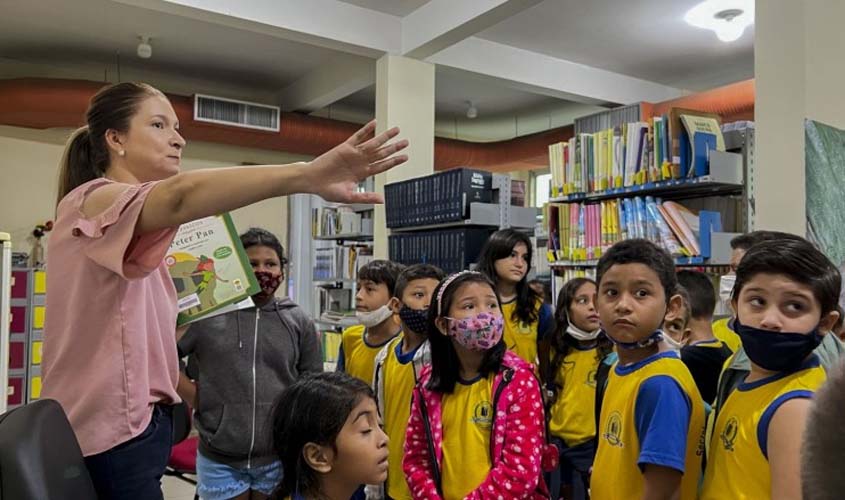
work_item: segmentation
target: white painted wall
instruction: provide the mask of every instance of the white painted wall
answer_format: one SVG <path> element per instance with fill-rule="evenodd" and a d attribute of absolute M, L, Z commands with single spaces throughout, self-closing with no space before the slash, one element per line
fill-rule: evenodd
<path fill-rule="evenodd" d="M 32 242 L 29 236 L 35 225 L 53 218 L 57 186 L 58 166 L 69 130 L 38 130 L 10 127 L 0 127 L 0 213 L 0 231 L 12 233 L 14 251 L 30 252 Z M 238 148 L 206 143 L 189 143 L 184 153 L 182 165 L 183 170 L 192 170 L 200 168 L 216 168 L 244 163 L 277 164 L 308 160 L 306 157 L 254 149 Z M 233 218 L 239 232 L 251 226 L 260 226 L 276 234 L 287 248 L 287 198 L 276 198 L 234 211 Z"/>
<path fill-rule="evenodd" d="M 840 0 L 758 0 L 756 4 L 755 35 L 755 67 L 756 89 L 755 117 L 757 137 L 756 208 L 755 229 L 779 230 L 804 235 L 806 228 L 805 185 L 804 120 L 808 118 L 845 129 L 845 104 L 841 82 L 845 81 L 845 67 L 842 63 L 842 55 L 845 51 L 845 38 L 842 34 L 841 23 L 845 16 L 845 3 Z"/>

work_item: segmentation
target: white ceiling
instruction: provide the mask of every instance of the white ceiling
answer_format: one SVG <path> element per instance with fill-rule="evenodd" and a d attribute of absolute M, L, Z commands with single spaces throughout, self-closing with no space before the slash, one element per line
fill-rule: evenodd
<path fill-rule="evenodd" d="M 702 0 L 546 0 L 476 35 L 482 38 L 563 59 L 680 88 L 701 90 L 753 77 L 753 24 L 739 41 L 725 44 L 718 40 L 713 32 L 692 27 L 683 20 L 685 13 Z"/>
<path fill-rule="evenodd" d="M 437 118 L 457 118 L 464 117 L 468 108 L 467 101 L 472 101 L 476 108 L 481 119 L 506 114 L 513 114 L 516 110 L 523 112 L 540 109 L 546 106 L 560 105 L 563 100 L 514 89 L 492 79 L 468 72 L 449 68 L 437 67 L 435 79 L 435 106 Z M 372 112 L 375 108 L 375 87 L 373 86 L 356 93 L 338 102 L 342 105 Z"/>
<path fill-rule="evenodd" d="M 60 0 L 12 1 L 0 0 L 0 57 L 29 61 L 76 61 L 88 63 L 114 63 L 119 50 L 122 64 L 140 65 L 158 71 L 168 71 L 244 85 L 263 90 L 277 90 L 322 64 L 328 64 L 344 54 L 331 50 L 187 18 L 164 14 L 107 0 Z M 147 61 L 136 57 L 139 33 L 152 36 L 153 57 Z"/>
<path fill-rule="evenodd" d="M 245 89 L 245 93 L 278 91 L 312 71 L 348 57 L 345 53 L 229 26 L 127 5 L 113 0 L 0 0 L 0 57 L 30 62 L 55 61 L 114 65 L 119 51 L 121 63 L 161 73 L 183 75 Z M 738 43 L 726 44 L 718 41 L 713 33 L 688 26 L 681 17 L 697 0 L 546 0 L 476 35 L 481 38 L 550 56 L 685 89 L 699 90 L 753 77 L 753 25 Z M 496 78 L 438 66 L 436 82 L 436 110 L 438 118 L 465 116 L 467 99 L 474 101 L 480 118 L 519 113 L 561 104 L 559 100 L 516 88 Z M 354 5 L 400 17 L 425 5 L 430 0 L 341 0 Z M 369 87 L 346 98 L 339 103 L 368 112 L 374 110 L 374 89 Z M 139 33 L 152 36 L 153 59 L 141 60 L 135 54 Z"/>
<path fill-rule="evenodd" d="M 403 17 L 409 14 L 431 0 L 340 0 L 346 3 L 352 4 L 369 9 L 389 14 L 396 16 Z M 466 0 L 456 0 L 459 1 L 468 1 Z"/>

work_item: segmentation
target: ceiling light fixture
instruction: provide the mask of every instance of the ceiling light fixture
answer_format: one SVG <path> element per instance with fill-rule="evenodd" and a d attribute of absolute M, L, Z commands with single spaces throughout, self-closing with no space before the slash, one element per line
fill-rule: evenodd
<path fill-rule="evenodd" d="M 477 118 L 478 114 L 478 111 L 472 101 L 467 101 L 468 109 L 467 107 L 466 116 L 469 119 L 473 119 Z"/>
<path fill-rule="evenodd" d="M 145 35 L 140 35 L 139 37 L 140 43 L 138 44 L 136 52 L 138 57 L 145 59 L 149 59 L 152 55 L 152 48 L 150 44 L 150 37 Z"/>
<path fill-rule="evenodd" d="M 706 0 L 689 10 L 683 18 L 687 23 L 698 28 L 713 30 L 721 41 L 730 42 L 738 40 L 743 34 L 746 28 L 754 23 L 754 0 Z"/>

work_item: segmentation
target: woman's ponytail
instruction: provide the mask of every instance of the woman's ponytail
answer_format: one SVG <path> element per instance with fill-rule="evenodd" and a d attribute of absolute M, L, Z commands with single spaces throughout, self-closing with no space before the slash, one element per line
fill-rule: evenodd
<path fill-rule="evenodd" d="M 92 148 L 88 126 L 84 126 L 74 131 L 67 141 L 60 165 L 59 182 L 57 204 L 69 193 L 77 187 L 102 176 L 103 172 L 96 167 L 92 153 Z"/>

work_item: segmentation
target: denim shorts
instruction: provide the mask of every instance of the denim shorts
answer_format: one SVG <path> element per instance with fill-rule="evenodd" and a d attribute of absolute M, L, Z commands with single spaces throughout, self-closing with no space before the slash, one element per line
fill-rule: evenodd
<path fill-rule="evenodd" d="M 268 496 L 272 494 L 282 479 L 282 471 L 281 462 L 277 461 L 261 466 L 249 468 L 234 468 L 228 465 L 212 461 L 198 453 L 197 458 L 198 494 L 202 500 L 227 500 L 237 496 L 249 490 L 255 490 Z"/>

